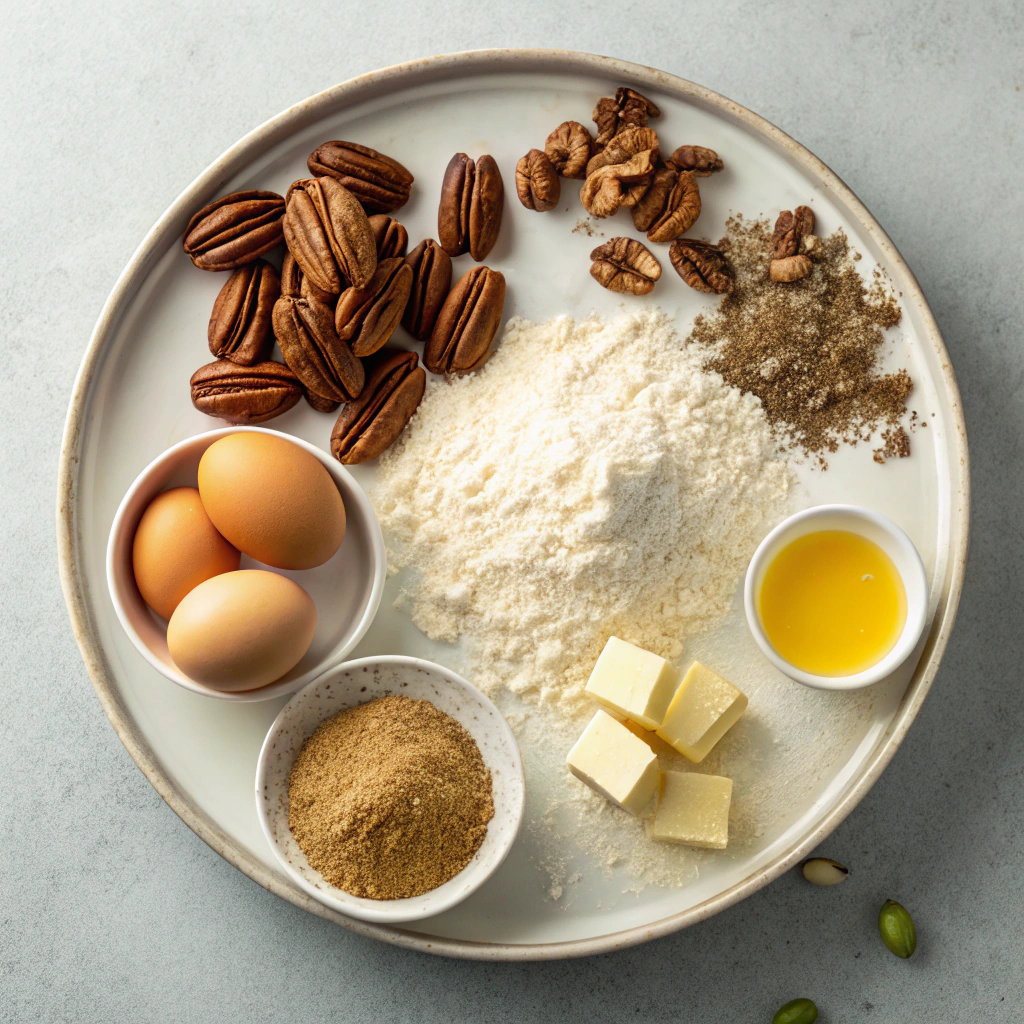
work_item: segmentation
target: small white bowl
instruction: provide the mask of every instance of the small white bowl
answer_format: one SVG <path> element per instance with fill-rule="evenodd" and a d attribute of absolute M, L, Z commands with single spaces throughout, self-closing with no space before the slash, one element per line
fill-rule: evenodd
<path fill-rule="evenodd" d="M 257 702 L 297 691 L 333 664 L 341 663 L 369 628 L 381 600 L 386 574 L 386 555 L 382 533 L 368 498 L 346 469 L 337 460 L 300 438 L 260 427 L 227 427 L 191 437 L 169 448 L 143 470 L 126 493 L 114 517 L 107 548 L 106 567 L 108 587 L 117 616 L 133 644 L 155 669 L 172 681 L 196 693 L 228 701 Z M 148 503 L 160 492 L 174 486 L 196 486 L 199 461 L 208 447 L 219 438 L 241 432 L 256 432 L 281 437 L 314 455 L 332 476 L 342 496 L 346 512 L 346 533 L 340 548 L 328 562 L 311 570 L 288 571 L 266 567 L 243 555 L 241 568 L 263 567 L 293 579 L 310 594 L 317 608 L 317 628 L 312 644 L 300 663 L 281 679 L 256 690 L 224 692 L 198 683 L 180 672 L 171 659 L 166 642 L 166 623 L 145 604 L 136 585 L 132 565 L 132 545 L 137 525 Z"/>
<path fill-rule="evenodd" d="M 833 504 L 817 506 L 797 513 L 776 526 L 760 544 L 750 562 L 745 579 L 744 599 L 747 622 L 755 641 L 768 659 L 781 671 L 794 680 L 814 688 L 832 690 L 850 690 L 868 686 L 888 676 L 908 658 L 917 645 L 925 626 L 928 594 L 925 568 L 916 547 L 902 529 L 885 517 L 859 506 Z M 777 554 L 788 544 L 799 537 L 822 530 L 843 530 L 859 534 L 878 545 L 891 559 L 902 579 L 906 594 L 907 610 L 903 631 L 890 651 L 879 662 L 860 672 L 843 676 L 823 676 L 801 670 L 779 655 L 764 633 L 757 609 L 757 597 L 767 569 Z"/>
<path fill-rule="evenodd" d="M 296 694 L 276 717 L 263 744 L 257 766 L 255 797 L 260 825 L 285 873 L 304 891 L 328 907 L 361 920 L 391 924 L 422 919 L 450 909 L 480 887 L 500 867 L 515 839 L 523 817 L 525 790 L 520 751 L 510 728 L 493 703 L 466 680 L 442 666 L 410 656 L 385 656 L 360 659 L 333 668 Z M 288 778 L 303 743 L 323 721 L 344 709 L 392 694 L 427 700 L 462 724 L 475 740 L 492 775 L 494 814 L 483 843 L 467 866 L 447 883 L 421 896 L 391 900 L 376 900 L 356 897 L 327 883 L 311 866 L 289 830 Z"/>

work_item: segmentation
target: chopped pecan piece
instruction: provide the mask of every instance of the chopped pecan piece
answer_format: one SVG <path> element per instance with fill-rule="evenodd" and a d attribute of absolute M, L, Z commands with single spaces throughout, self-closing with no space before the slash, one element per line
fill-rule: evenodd
<path fill-rule="evenodd" d="M 600 168 L 587 178 L 580 193 L 580 199 L 585 209 L 594 216 L 601 218 L 613 215 L 622 206 L 633 207 L 640 201 L 647 190 L 654 171 L 650 151 L 644 150 L 624 163 L 608 165 Z"/>
<path fill-rule="evenodd" d="M 679 237 L 693 225 L 699 216 L 702 207 L 699 187 L 694 173 L 689 170 L 678 173 L 675 183 L 667 197 L 664 209 L 659 216 L 655 218 L 646 235 L 651 241 L 664 243 Z"/>
<path fill-rule="evenodd" d="M 783 259 L 799 253 L 801 239 L 805 236 L 813 233 L 815 222 L 814 212 L 808 206 L 798 206 L 795 211 L 783 210 L 778 216 L 772 238 L 772 260 Z"/>
<path fill-rule="evenodd" d="M 812 234 L 806 234 L 801 239 L 799 249 L 800 254 L 806 255 L 814 259 L 823 255 L 824 249 L 824 242 L 819 236 Z"/>
<path fill-rule="evenodd" d="M 586 171 L 588 176 L 604 166 L 624 163 L 642 151 L 649 151 L 652 164 L 656 164 L 659 158 L 660 144 L 657 134 L 652 128 L 627 127 L 614 137 L 606 147 L 589 160 Z"/>
<path fill-rule="evenodd" d="M 543 212 L 552 209 L 558 202 L 560 194 L 560 184 L 559 177 L 552 163 L 542 150 L 532 149 L 517 162 L 515 177 L 517 193 L 520 200 L 527 209 Z"/>
<path fill-rule="evenodd" d="M 677 148 L 665 162 L 680 171 L 688 170 L 693 172 L 700 177 L 708 177 L 714 172 L 722 170 L 724 165 L 722 160 L 714 150 L 701 146 L 685 145 Z"/>
<path fill-rule="evenodd" d="M 777 283 L 790 283 L 801 279 L 811 273 L 812 265 L 810 259 L 805 255 L 800 254 L 804 239 L 814 233 L 815 217 L 811 208 L 802 205 L 797 207 L 795 211 L 783 210 L 777 219 L 772 238 L 772 257 L 769 268 L 771 280 Z"/>
<path fill-rule="evenodd" d="M 684 238 L 673 241 L 670 248 L 670 259 L 674 268 L 687 285 L 698 291 L 709 293 L 726 294 L 732 289 L 735 279 L 734 273 L 721 249 L 710 243 L 701 240 Z"/>
<path fill-rule="evenodd" d="M 583 179 L 586 175 L 586 167 L 592 153 L 593 139 L 586 127 L 575 121 L 565 121 L 548 136 L 545 145 L 545 152 L 557 172 L 562 176 L 575 179 Z"/>
<path fill-rule="evenodd" d="M 593 250 L 590 256 L 593 262 L 590 273 L 602 286 L 612 291 L 636 295 L 650 294 L 662 272 L 661 265 L 654 255 L 639 241 L 624 237 L 615 237 Z"/>
<path fill-rule="evenodd" d="M 808 256 L 799 254 L 778 259 L 773 259 L 770 264 L 770 276 L 772 281 L 778 283 L 790 283 L 806 277 L 812 271 L 812 263 Z"/>
<path fill-rule="evenodd" d="M 657 105 L 640 93 L 627 87 L 619 87 L 616 92 L 616 99 L 620 112 L 619 119 L 625 125 L 645 126 L 650 117 L 659 117 L 661 113 Z"/>
<path fill-rule="evenodd" d="M 623 87 L 617 89 L 615 98 L 605 97 L 600 99 L 593 113 L 593 119 L 599 129 L 594 143 L 598 149 L 602 148 L 621 130 L 627 126 L 646 126 L 649 118 L 660 116 L 660 110 L 654 103 L 635 90 Z"/>
<path fill-rule="evenodd" d="M 632 209 L 632 217 L 635 228 L 639 231 L 646 232 L 663 213 L 677 178 L 677 171 L 671 166 L 660 167 L 655 173 L 649 187 L 640 200 Z"/>

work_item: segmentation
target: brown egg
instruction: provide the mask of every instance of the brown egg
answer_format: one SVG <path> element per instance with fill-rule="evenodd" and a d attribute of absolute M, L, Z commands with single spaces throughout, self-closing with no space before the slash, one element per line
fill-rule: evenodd
<path fill-rule="evenodd" d="M 177 667 L 190 678 L 218 690 L 238 691 L 260 688 L 284 676 L 301 660 L 313 640 L 317 619 L 314 603 L 304 589 L 286 577 L 263 570 L 239 570 L 214 577 L 196 587 L 181 601 L 168 623 L 167 641 L 170 654 Z"/>
<path fill-rule="evenodd" d="M 345 506 L 332 476 L 312 454 L 282 438 L 252 431 L 225 436 L 212 444 L 203 455 L 198 469 L 198 484 L 204 506 L 217 529 L 242 552 L 263 563 L 282 569 L 308 569 L 322 564 L 332 557 L 344 539 L 346 523 Z"/>
<path fill-rule="evenodd" d="M 132 555 L 135 580 L 143 599 L 160 616 L 169 619 L 180 601 L 195 587 L 209 578 L 239 569 L 240 553 L 217 530 L 204 509 L 198 489 L 192 487 L 178 487 L 162 492 L 153 499 L 143 513 L 134 536 Z"/>

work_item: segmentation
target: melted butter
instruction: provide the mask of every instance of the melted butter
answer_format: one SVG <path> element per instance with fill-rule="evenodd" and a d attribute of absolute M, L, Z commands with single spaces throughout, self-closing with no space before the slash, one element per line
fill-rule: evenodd
<path fill-rule="evenodd" d="M 763 629 L 778 654 L 799 669 L 823 676 L 847 676 L 871 667 L 889 652 L 902 632 L 906 617 L 906 596 L 903 582 L 893 562 L 877 544 L 851 531 L 828 530 L 804 535 L 783 548 L 767 568 L 758 597 L 758 611 Z"/>

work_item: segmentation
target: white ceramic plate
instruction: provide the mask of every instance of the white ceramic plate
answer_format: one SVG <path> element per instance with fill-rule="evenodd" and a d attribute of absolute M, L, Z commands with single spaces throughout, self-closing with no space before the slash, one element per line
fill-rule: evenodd
<path fill-rule="evenodd" d="M 402 65 L 347 82 L 286 111 L 232 147 L 176 200 L 143 242 L 107 301 L 84 359 L 71 404 L 62 455 L 57 513 L 62 579 L 74 629 L 101 702 L 121 739 L 154 786 L 189 826 L 232 864 L 284 898 L 364 934 L 434 953 L 477 958 L 522 959 L 576 956 L 634 944 L 690 925 L 745 897 L 800 860 L 856 805 L 890 759 L 927 693 L 952 626 L 963 576 L 968 524 L 967 446 L 956 383 L 933 318 L 910 271 L 871 215 L 829 169 L 777 129 L 740 106 L 687 81 L 637 65 L 572 52 L 523 50 L 464 53 Z M 880 263 L 899 294 L 904 315 L 886 362 L 907 367 L 916 384 L 911 404 L 928 428 L 915 431 L 912 457 L 877 467 L 863 447 L 840 451 L 825 474 L 801 469 L 798 505 L 852 501 L 893 519 L 914 540 L 929 574 L 929 617 L 921 658 L 878 686 L 869 717 L 840 737 L 833 755 L 815 768 L 804 791 L 754 841 L 702 864 L 699 878 L 684 888 L 625 893 L 621 877 L 593 872 L 568 901 L 555 899 L 538 877 L 537 852 L 526 832 L 493 879 L 452 911 L 402 929 L 352 920 L 314 901 L 280 870 L 258 825 L 251 798 L 257 753 L 281 702 L 242 704 L 209 700 L 169 683 L 144 661 L 121 630 L 105 589 L 104 544 L 118 503 L 137 473 L 168 445 L 217 425 L 190 406 L 187 380 L 208 358 L 205 323 L 224 277 L 195 270 L 181 252 L 181 234 L 190 215 L 214 197 L 239 188 L 284 189 L 305 171 L 305 157 L 322 141 L 341 137 L 373 146 L 405 163 L 417 177 L 412 201 L 399 214 L 413 241 L 436 232 L 436 201 L 446 162 L 455 151 L 494 154 L 506 179 L 507 200 L 500 238 L 487 262 L 508 278 L 506 312 L 540 320 L 559 313 L 616 312 L 623 299 L 597 287 L 589 275 L 588 253 L 599 240 L 573 229 L 582 216 L 573 182 L 565 182 L 559 209 L 542 216 L 521 208 L 512 192 L 514 162 L 565 118 L 587 122 L 596 99 L 620 85 L 639 87 L 663 108 L 658 133 L 673 147 L 686 141 L 711 146 L 723 156 L 727 169 L 704 184 L 699 234 L 717 239 L 730 211 L 769 215 L 804 202 L 813 206 L 822 235 L 842 226 L 869 268 Z M 427 642 L 392 604 L 395 582 L 389 583 L 378 617 L 352 656 L 399 653 L 446 663 L 452 652 Z M 696 313 L 714 305 L 668 272 L 652 297 L 684 327 Z M 271 425 L 327 449 L 331 421 L 301 404 Z M 544 810 L 529 803 L 544 793 L 527 764 L 527 821 Z M 739 653 L 754 647 L 742 627 L 742 601 L 736 601 Z M 614 222 L 597 227 L 608 236 L 630 226 Z M 361 484 L 372 478 L 372 467 L 354 467 Z M 456 260 L 457 277 L 470 266 L 469 256 Z"/>

